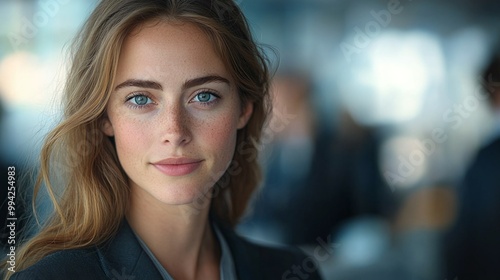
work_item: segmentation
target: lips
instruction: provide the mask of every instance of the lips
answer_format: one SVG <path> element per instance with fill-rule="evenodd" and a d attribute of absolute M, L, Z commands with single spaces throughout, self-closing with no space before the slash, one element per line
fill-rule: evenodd
<path fill-rule="evenodd" d="M 161 172 L 167 175 L 172 176 L 180 176 L 187 175 L 193 172 L 198 169 L 203 161 L 199 159 L 185 158 L 168 158 L 152 163 L 153 166 Z"/>

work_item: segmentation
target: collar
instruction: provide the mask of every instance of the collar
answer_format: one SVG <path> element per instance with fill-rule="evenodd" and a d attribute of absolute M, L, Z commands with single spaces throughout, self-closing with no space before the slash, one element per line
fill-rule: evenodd
<path fill-rule="evenodd" d="M 213 221 L 217 226 L 221 233 L 224 237 L 229 247 L 232 254 L 236 270 L 236 274 L 238 275 L 238 279 L 243 280 L 251 280 L 263 278 L 262 277 L 263 274 L 260 266 L 256 265 L 257 260 L 261 259 L 260 252 L 253 246 L 243 239 L 236 234 L 229 225 L 222 222 L 216 218 L 213 218 Z"/>
<path fill-rule="evenodd" d="M 115 236 L 102 246 L 97 248 L 97 252 L 102 266 L 106 275 L 111 279 L 132 279 L 126 277 L 135 277 L 137 279 L 163 280 L 162 276 L 151 259 L 143 249 L 127 221 L 124 218 Z M 255 263 L 262 258 L 259 250 L 237 235 L 228 225 L 223 223 L 215 218 L 211 221 L 216 224 L 221 233 L 224 237 L 230 249 L 233 258 L 237 276 L 239 280 L 252 280 L 261 278 L 262 274 L 261 267 Z"/>
<path fill-rule="evenodd" d="M 130 279 L 134 277 L 138 279 L 162 280 L 162 277 L 156 268 L 154 264 L 141 247 L 139 242 L 135 236 L 126 219 L 124 219 L 118 231 L 114 237 L 103 246 L 97 249 L 101 264 L 106 275 L 111 279 Z"/>

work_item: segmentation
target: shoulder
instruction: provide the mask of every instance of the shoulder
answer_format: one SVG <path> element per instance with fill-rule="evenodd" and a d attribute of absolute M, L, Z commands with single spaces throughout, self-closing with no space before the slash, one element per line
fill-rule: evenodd
<path fill-rule="evenodd" d="M 296 247 L 288 246 L 273 247 L 260 245 L 244 240 L 249 251 L 254 251 L 258 253 L 254 257 L 267 276 L 266 279 L 320 279 L 318 271 L 319 267 L 317 261 L 312 257 L 307 255 L 302 251 Z"/>
<path fill-rule="evenodd" d="M 500 155 L 500 137 L 494 140 L 480 150 L 478 154 L 478 158 L 485 158 L 498 160 L 498 155 Z"/>
<path fill-rule="evenodd" d="M 265 245 L 258 244 L 245 238 L 235 234 L 235 239 L 237 239 L 237 244 L 248 251 L 252 256 L 257 257 L 261 262 L 274 261 L 271 263 L 282 263 L 293 264 L 298 261 L 302 261 L 303 259 L 307 257 L 302 251 L 295 247 L 289 246 Z"/>
<path fill-rule="evenodd" d="M 469 180 L 478 181 L 474 183 L 481 183 L 485 181 L 483 177 L 490 178 L 500 178 L 500 173 L 497 172 L 497 167 L 500 156 L 500 137 L 487 145 L 480 150 L 477 154 L 471 165 L 468 170 L 466 176 L 466 181 L 471 181 Z"/>
<path fill-rule="evenodd" d="M 96 248 L 90 248 L 86 249 L 76 249 L 64 250 L 53 253 L 43 258 L 33 265 L 24 270 L 14 273 L 10 279 L 17 280 L 43 280 L 48 279 L 52 280 L 63 279 L 107 279 L 100 265 L 99 258 Z"/>
<path fill-rule="evenodd" d="M 265 246 L 254 243 L 238 235 L 231 230 L 226 229 L 225 234 L 226 240 L 232 251 L 235 264 L 238 275 L 243 278 L 249 275 L 253 275 L 259 279 L 310 279 L 308 280 L 320 279 L 318 272 L 317 262 L 312 257 L 308 256 L 296 247 L 286 246 Z M 252 280 L 252 277 L 247 278 Z"/>
<path fill-rule="evenodd" d="M 111 237 L 104 243 L 85 248 L 75 249 L 67 249 L 55 252 L 43 258 L 33 265 L 22 271 L 14 273 L 11 279 L 18 280 L 45 280 L 47 279 L 54 280 L 105 279 L 162 279 L 154 264 L 148 256 L 144 252 L 127 222 L 124 220 L 115 235 Z"/>
<path fill-rule="evenodd" d="M 85 248 L 75 249 L 67 249 L 55 252 L 43 258 L 33 265 L 22 271 L 14 273 L 11 279 L 18 280 L 45 280 L 47 279 L 54 280 L 105 279 L 162 279 L 154 264 L 143 250 L 127 222 L 124 220 L 117 232 L 104 243 Z"/>

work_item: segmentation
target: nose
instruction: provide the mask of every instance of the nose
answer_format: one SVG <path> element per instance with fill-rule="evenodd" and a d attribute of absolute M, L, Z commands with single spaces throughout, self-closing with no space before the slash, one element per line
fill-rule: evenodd
<path fill-rule="evenodd" d="M 189 126 L 189 118 L 185 108 L 178 104 L 173 104 L 170 106 L 166 106 L 162 113 L 160 125 L 162 128 L 162 142 L 168 144 L 175 146 L 180 146 L 185 145 L 190 142 L 192 137 Z"/>

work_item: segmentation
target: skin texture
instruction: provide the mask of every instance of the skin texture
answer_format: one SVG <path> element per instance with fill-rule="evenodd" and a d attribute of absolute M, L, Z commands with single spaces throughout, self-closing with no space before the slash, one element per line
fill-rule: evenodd
<path fill-rule="evenodd" d="M 219 247 L 208 222 L 208 206 L 193 215 L 183 215 L 192 205 L 193 200 L 208 188 L 213 186 L 229 165 L 234 155 L 237 130 L 245 126 L 252 113 L 252 103 L 242 106 L 233 80 L 205 34 L 193 24 L 161 20 L 144 24 L 136 29 L 126 38 L 121 51 L 114 86 L 107 105 L 107 115 L 102 128 L 106 135 L 114 137 L 119 161 L 129 178 L 131 198 L 127 219 L 134 230 L 144 241 L 167 270 L 175 279 L 196 279 L 200 277 L 218 279 Z M 199 162 L 190 173 L 177 176 L 166 175 L 154 164 L 161 160 L 185 158 Z M 209 77 L 216 80 L 201 81 L 197 78 Z"/>

